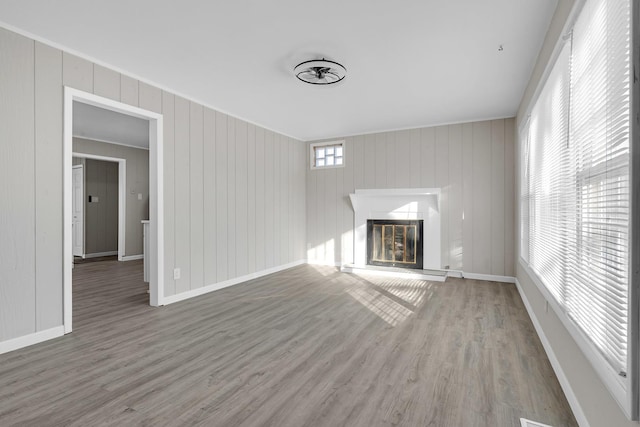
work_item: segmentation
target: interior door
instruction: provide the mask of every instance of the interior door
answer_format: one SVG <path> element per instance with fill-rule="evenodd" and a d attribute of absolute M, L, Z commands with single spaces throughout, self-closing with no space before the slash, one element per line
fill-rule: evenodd
<path fill-rule="evenodd" d="M 73 255 L 84 257 L 84 174 L 83 165 L 73 165 L 72 186 L 72 227 Z"/>

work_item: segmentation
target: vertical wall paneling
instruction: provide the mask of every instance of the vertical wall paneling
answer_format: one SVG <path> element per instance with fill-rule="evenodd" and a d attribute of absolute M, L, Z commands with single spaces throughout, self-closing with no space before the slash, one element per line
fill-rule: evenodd
<path fill-rule="evenodd" d="M 127 76 L 121 74 L 120 83 L 120 101 L 129 105 L 138 106 L 139 102 L 139 92 L 138 81 Z"/>
<path fill-rule="evenodd" d="M 190 158 L 189 165 L 190 183 L 189 187 L 190 195 L 190 245 L 191 289 L 199 288 L 205 285 L 204 278 L 204 238 L 203 234 L 204 226 L 204 200 L 203 183 L 204 185 L 203 172 L 204 167 L 203 160 L 204 156 L 203 147 L 203 107 L 192 102 L 190 104 L 190 139 L 189 150 Z M 141 92 L 141 103 L 142 101 L 142 90 Z"/>
<path fill-rule="evenodd" d="M 247 130 L 247 216 L 247 222 L 248 226 L 247 233 L 247 251 L 245 256 L 247 257 L 247 271 L 250 273 L 256 272 L 256 234 L 257 230 L 256 203 L 256 125 L 249 124 Z"/>
<path fill-rule="evenodd" d="M 166 303 L 197 294 L 189 291 L 237 278 L 239 273 L 246 274 L 294 262 L 304 256 L 306 239 L 305 191 L 305 144 L 226 116 L 120 73 L 4 29 L 0 29 L 0 142 L 0 177 L 4 183 L 19 183 L 0 187 L 0 330 L 0 342 L 54 328 L 61 331 L 63 306 L 63 200 L 65 193 L 63 186 L 63 93 L 66 86 L 163 114 L 163 174 L 164 254 L 165 296 L 170 298 Z M 87 153 L 127 159 L 127 211 L 125 255 L 139 255 L 142 250 L 142 228 L 139 219 L 129 215 L 129 208 L 148 219 L 149 152 L 112 144 L 96 143 L 111 147 L 94 150 L 96 142 L 74 138 L 72 149 Z M 180 268 L 180 279 L 174 280 L 174 268 Z M 136 151 L 128 158 L 122 153 L 124 149 Z M 235 247 L 235 239 L 237 233 L 241 244 Z"/>
<path fill-rule="evenodd" d="M 203 246 L 203 258 L 204 284 L 208 285 L 216 283 L 217 249 L 217 221 L 216 217 L 217 213 L 216 203 L 218 196 L 216 189 L 216 116 L 215 111 L 205 107 L 203 114 Z"/>
<path fill-rule="evenodd" d="M 442 266 L 471 273 L 510 275 L 509 265 L 513 263 L 509 242 L 514 239 L 513 222 L 506 217 L 512 217 L 514 208 L 513 191 L 513 167 L 507 157 L 513 157 L 507 134 L 513 131 L 513 119 L 458 124 L 351 137 L 346 138 L 346 163 L 344 168 L 308 170 L 306 192 L 308 258 L 312 262 L 328 264 L 353 262 L 353 209 L 347 196 L 356 189 L 395 188 L 441 188 L 440 206 Z M 492 229 L 500 228 L 496 242 Z M 502 213 L 495 216 L 495 208 Z"/>
<path fill-rule="evenodd" d="M 463 176 L 462 161 L 462 124 L 458 124 L 449 126 L 449 154 L 448 158 L 449 162 L 448 167 L 449 171 L 448 176 L 448 209 L 449 213 L 448 220 L 449 264 L 451 269 L 458 270 L 462 270 L 462 232 L 463 228 L 462 217 L 463 204 L 462 200 L 463 196 L 462 185 Z"/>
<path fill-rule="evenodd" d="M 36 41 L 35 46 L 35 205 L 35 251 L 36 269 L 35 273 L 36 295 L 36 331 L 46 330 L 62 324 L 62 283 L 50 279 L 62 276 L 62 244 L 62 188 L 62 123 L 59 119 L 62 115 L 62 52 Z"/>
<path fill-rule="evenodd" d="M 421 147 L 421 165 L 422 169 L 421 174 L 421 186 L 424 188 L 434 188 L 436 185 L 436 172 L 435 167 L 436 163 L 435 150 L 435 128 L 426 128 L 420 129 Z"/>
<path fill-rule="evenodd" d="M 255 211 L 256 221 L 254 239 L 254 243 L 256 255 L 256 271 L 264 270 L 266 265 L 265 234 L 265 207 L 266 203 L 265 194 L 265 129 L 256 126 L 255 141 L 255 192 L 256 202 Z"/>
<path fill-rule="evenodd" d="M 336 257 L 335 258 L 338 263 L 344 263 L 345 255 L 343 252 L 344 242 L 344 233 L 346 230 L 344 229 L 343 212 L 345 209 L 343 198 L 343 194 L 345 194 L 344 183 L 344 174 L 345 168 L 335 168 L 336 186 L 334 189 L 335 207 L 335 231 L 334 233 L 336 237 L 335 244 Z"/>
<path fill-rule="evenodd" d="M 235 176 L 236 212 L 235 216 L 236 220 L 236 227 L 234 235 L 234 239 L 236 246 L 236 252 L 231 255 L 235 259 L 236 271 L 236 276 L 242 276 L 248 274 L 248 263 L 247 259 L 248 245 L 248 215 L 247 211 L 248 205 L 247 195 L 248 187 L 247 155 L 248 135 L 247 123 L 240 120 L 235 120 L 236 135 L 235 141 L 236 149 Z"/>
<path fill-rule="evenodd" d="M 176 293 L 186 292 L 191 289 L 190 283 L 191 247 L 190 241 L 191 235 L 190 221 L 191 217 L 190 213 L 191 205 L 190 200 L 191 196 L 190 187 L 190 102 L 181 97 L 175 96 L 175 139 L 174 143 L 175 157 L 175 267 L 180 269 L 180 278 L 176 280 Z"/>
<path fill-rule="evenodd" d="M 63 55 L 63 85 L 75 88 L 86 92 L 93 93 L 94 75 L 93 64 L 86 60 L 64 52 Z"/>
<path fill-rule="evenodd" d="M 505 257 L 504 274 L 508 276 L 515 276 L 515 241 L 514 236 L 516 236 L 515 227 L 516 204 L 515 183 L 515 142 L 516 138 L 515 127 L 515 119 L 507 119 L 505 122 L 505 151 L 504 155 L 505 163 L 505 169 L 504 173 L 505 181 L 504 204 L 504 253 Z"/>
<path fill-rule="evenodd" d="M 121 89 L 120 85 L 121 81 L 121 77 L 119 73 L 99 65 L 94 65 L 94 85 L 93 90 L 95 94 L 101 96 L 115 100 L 120 102 L 121 93 Z"/>
<path fill-rule="evenodd" d="M 228 126 L 227 116 L 222 113 L 216 112 L 216 182 L 216 222 L 217 236 L 216 264 L 217 268 L 216 275 L 218 282 L 223 281 L 229 278 L 227 255 L 229 253 L 227 245 L 228 237 L 227 233 L 228 199 L 229 186 L 227 172 L 228 158 L 227 154 L 228 144 L 228 134 L 227 130 Z"/>
<path fill-rule="evenodd" d="M 441 266 L 449 266 L 449 196 L 451 191 L 449 179 L 449 126 L 440 126 L 435 128 L 435 175 L 436 183 L 435 187 L 441 189 L 440 207 L 441 233 Z"/>
<path fill-rule="evenodd" d="M 474 222 L 479 225 L 473 228 L 473 263 L 471 271 L 482 274 L 491 274 L 491 268 L 491 188 L 491 157 L 492 153 L 491 130 L 491 122 L 478 122 L 473 124 L 473 165 L 472 169 L 474 188 L 473 196 Z"/>
<path fill-rule="evenodd" d="M 264 193 L 265 195 L 265 235 L 264 239 L 265 245 L 265 267 L 270 268 L 275 265 L 274 246 L 274 239 L 276 234 L 274 232 L 274 176 L 275 172 L 274 161 L 274 133 L 266 129 L 265 134 L 265 165 L 264 169 L 265 177 L 264 181 L 265 189 Z"/>
<path fill-rule="evenodd" d="M 165 260 L 164 285 L 165 286 L 164 295 L 167 296 L 175 295 L 176 291 L 173 270 L 176 262 L 175 255 L 175 147 L 174 139 L 175 133 L 175 95 L 162 91 L 162 98 L 163 130 L 163 140 L 164 144 L 163 157 L 164 165 L 163 169 L 164 191 L 164 237 L 165 243 L 164 256 Z"/>
<path fill-rule="evenodd" d="M 387 142 L 385 133 L 374 134 L 375 142 L 375 163 L 374 176 L 376 188 L 387 188 L 387 165 L 386 161 L 387 157 Z"/>
<path fill-rule="evenodd" d="M 36 332 L 36 288 L 35 284 L 36 264 L 35 222 L 36 194 L 35 190 L 34 91 L 34 41 L 0 28 L 0 77 L 0 115 L 2 122 L 0 129 L 0 183 L 0 202 L 2 206 L 0 215 L 0 340 L 5 340 Z"/>
<path fill-rule="evenodd" d="M 339 194 L 340 198 L 342 221 L 342 264 L 353 263 L 353 248 L 354 238 L 353 233 L 354 215 L 351 203 L 348 194 L 353 193 L 355 189 L 355 178 L 354 176 L 355 168 L 352 163 L 343 168 L 343 191 Z M 349 162 L 353 162 L 355 157 L 354 154 L 354 137 L 345 142 L 345 159 Z"/>
<path fill-rule="evenodd" d="M 500 275 L 504 275 L 505 267 L 505 241 L 505 207 L 505 129 L 504 120 L 493 120 L 491 124 L 491 211 L 491 274 Z"/>
<path fill-rule="evenodd" d="M 236 152 L 237 148 L 236 133 L 236 118 L 229 116 L 227 118 L 227 133 L 228 137 L 227 150 L 227 182 L 229 189 L 227 195 L 227 248 L 228 252 L 227 257 L 227 268 L 229 277 L 236 277 L 236 230 L 237 218 L 236 203 L 238 195 L 236 193 Z"/>
<path fill-rule="evenodd" d="M 397 188 L 396 181 L 397 172 L 396 167 L 396 155 L 397 153 L 396 136 L 399 132 L 385 132 L 386 142 L 385 146 L 386 150 L 385 160 L 386 182 L 387 188 Z"/>
<path fill-rule="evenodd" d="M 139 92 L 138 96 L 139 100 L 139 107 L 147 110 L 156 112 L 161 114 L 162 108 L 162 91 L 159 89 L 142 82 L 139 82 Z"/>
<path fill-rule="evenodd" d="M 474 192 L 473 171 L 473 123 L 466 123 L 462 125 L 462 164 L 463 168 L 462 191 L 462 206 L 463 214 L 462 237 L 462 262 L 463 268 L 470 272 L 473 265 L 473 196 Z"/>
<path fill-rule="evenodd" d="M 409 142 L 410 146 L 409 151 L 409 167 L 410 173 L 408 183 L 406 186 L 408 187 L 415 184 L 420 182 L 421 172 L 421 152 L 420 133 L 420 129 L 413 129 L 409 131 Z"/>
<path fill-rule="evenodd" d="M 410 131 L 406 130 L 404 131 L 396 132 L 395 151 L 394 149 L 395 159 L 395 178 L 394 187 L 399 188 L 406 188 L 410 186 L 411 170 L 411 161 L 410 157 L 411 153 L 411 148 Z"/>
<path fill-rule="evenodd" d="M 364 177 L 363 188 L 376 188 L 376 139 L 374 134 L 364 135 L 363 149 L 364 155 Z"/>

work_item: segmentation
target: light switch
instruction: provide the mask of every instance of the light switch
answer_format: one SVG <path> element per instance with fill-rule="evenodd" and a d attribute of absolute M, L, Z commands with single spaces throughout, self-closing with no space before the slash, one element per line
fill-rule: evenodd
<path fill-rule="evenodd" d="M 180 279 L 181 274 L 180 269 L 181 268 L 174 268 L 174 273 L 173 275 L 175 280 Z"/>
<path fill-rule="evenodd" d="M 138 200 L 143 200 L 143 195 L 140 193 L 138 193 Z"/>

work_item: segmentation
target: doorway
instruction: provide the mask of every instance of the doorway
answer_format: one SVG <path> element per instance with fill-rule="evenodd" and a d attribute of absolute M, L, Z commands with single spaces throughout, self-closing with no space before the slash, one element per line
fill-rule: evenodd
<path fill-rule="evenodd" d="M 64 266 L 63 270 L 64 276 L 63 297 L 64 327 L 65 333 L 70 333 L 72 329 L 72 281 L 73 251 L 73 171 L 72 167 L 73 159 L 73 116 L 75 103 L 85 104 L 148 121 L 149 129 L 149 250 L 146 255 L 149 266 L 149 301 L 151 306 L 158 306 L 163 305 L 163 287 L 164 281 L 162 263 L 164 257 L 163 244 L 163 197 L 162 166 L 163 162 L 162 149 L 162 136 L 163 122 L 161 114 L 128 105 L 109 99 L 71 88 L 65 86 L 64 109 L 64 140 L 63 144 L 64 174 Z M 121 234 L 124 242 L 124 237 L 119 228 L 119 243 Z M 122 211 L 124 202 L 118 210 Z"/>

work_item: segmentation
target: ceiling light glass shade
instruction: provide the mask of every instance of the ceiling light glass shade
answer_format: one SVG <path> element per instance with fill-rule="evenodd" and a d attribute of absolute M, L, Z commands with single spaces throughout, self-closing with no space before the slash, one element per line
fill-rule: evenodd
<path fill-rule="evenodd" d="M 294 72 L 297 78 L 302 81 L 310 84 L 321 85 L 326 85 L 336 83 L 344 79 L 346 72 L 346 68 L 337 62 L 321 59 L 323 60 L 312 60 L 303 62 L 299 64 L 294 68 Z"/>

